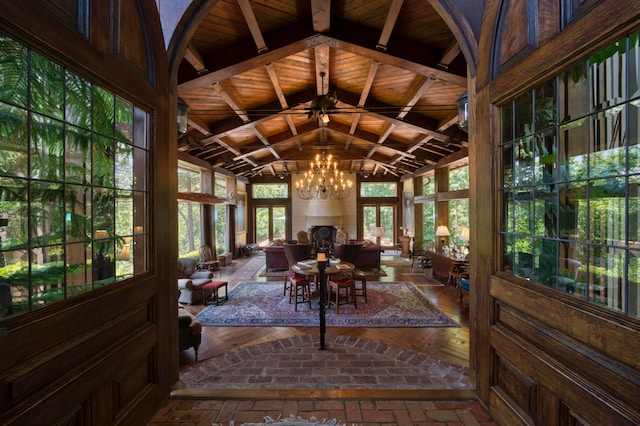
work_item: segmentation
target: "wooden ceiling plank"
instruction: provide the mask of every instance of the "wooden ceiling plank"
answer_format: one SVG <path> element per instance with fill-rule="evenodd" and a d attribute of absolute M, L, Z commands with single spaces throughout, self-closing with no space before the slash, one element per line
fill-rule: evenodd
<path fill-rule="evenodd" d="M 387 47 L 392 31 L 396 24 L 401 8 L 403 4 L 404 0 L 393 0 L 391 5 L 381 34 L 376 48 L 385 51 Z"/>
<path fill-rule="evenodd" d="M 324 33 L 329 31 L 330 27 L 330 8 L 331 0 L 311 0 L 311 8 L 313 28 L 316 32 L 320 33 Z"/>
<path fill-rule="evenodd" d="M 252 8 L 249 0 L 237 0 L 240 7 L 246 23 L 257 47 L 259 55 L 269 50 L 267 47 L 256 19 Z"/>
<path fill-rule="evenodd" d="M 414 91 L 412 95 L 405 105 L 401 110 L 401 112 L 397 115 L 396 119 L 403 119 L 409 112 L 418 102 L 422 97 L 427 90 L 434 84 L 436 80 L 431 78 L 426 77 L 422 77 L 422 81 Z"/>
<path fill-rule="evenodd" d="M 437 130 L 441 132 L 453 126 L 458 124 L 458 115 L 457 111 L 451 113 L 446 117 L 442 120 L 438 126 Z"/>
<path fill-rule="evenodd" d="M 215 82 L 212 86 L 216 92 L 220 95 L 234 112 L 246 123 L 251 120 L 244 109 L 241 106 L 238 100 L 227 91 L 220 82 Z"/>

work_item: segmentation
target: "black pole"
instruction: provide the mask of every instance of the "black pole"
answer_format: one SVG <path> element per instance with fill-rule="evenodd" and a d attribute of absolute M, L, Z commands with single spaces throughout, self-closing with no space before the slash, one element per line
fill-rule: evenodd
<path fill-rule="evenodd" d="M 318 261 L 317 265 L 319 273 L 318 282 L 320 287 L 319 290 L 319 308 L 320 330 L 320 350 L 326 350 L 325 344 L 326 322 L 326 311 L 325 307 L 326 297 L 325 272 L 325 269 L 327 265 L 327 260 Z"/>

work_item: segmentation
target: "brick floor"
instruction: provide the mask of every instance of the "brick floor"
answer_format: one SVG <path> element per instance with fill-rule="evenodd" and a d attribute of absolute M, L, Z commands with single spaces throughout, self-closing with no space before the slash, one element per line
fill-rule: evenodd
<path fill-rule="evenodd" d="M 379 389 L 385 390 L 472 389 L 467 367 L 463 366 L 408 349 L 394 347 L 364 339 L 332 335 L 326 337 L 326 351 L 319 351 L 319 335 L 305 335 L 260 344 L 227 352 L 221 355 L 181 369 L 180 374 L 181 382 L 191 388 L 234 389 L 245 389 L 250 386 L 266 389 Z"/>
<path fill-rule="evenodd" d="M 314 417 L 320 422 L 335 419 L 340 425 L 375 426 L 389 426 L 393 425 L 404 426 L 434 426 L 438 425 L 447 426 L 461 425 L 466 426 L 496 426 L 477 401 L 471 400 L 449 401 L 393 401 L 379 400 L 375 401 L 307 400 L 300 401 L 292 400 L 230 401 L 174 400 L 169 400 L 147 426 L 229 426 L 233 420 L 235 426 L 239 426 L 243 423 L 262 423 L 267 415 L 273 419 L 286 418 L 292 415 L 308 420 Z"/>

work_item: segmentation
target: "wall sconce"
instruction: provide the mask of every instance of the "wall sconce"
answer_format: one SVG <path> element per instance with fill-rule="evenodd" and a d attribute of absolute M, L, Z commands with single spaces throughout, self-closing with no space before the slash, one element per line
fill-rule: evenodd
<path fill-rule="evenodd" d="M 187 121 L 189 109 L 187 105 L 182 99 L 178 97 L 177 106 L 177 134 L 178 138 L 183 136 L 187 133 L 187 129 L 188 121 Z"/>
<path fill-rule="evenodd" d="M 468 131 L 468 94 L 466 91 L 457 99 L 458 113 L 458 124 L 461 129 L 466 132 Z"/>

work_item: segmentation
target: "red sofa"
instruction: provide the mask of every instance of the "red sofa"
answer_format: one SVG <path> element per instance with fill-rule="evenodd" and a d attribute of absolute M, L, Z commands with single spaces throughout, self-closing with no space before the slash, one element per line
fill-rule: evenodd
<path fill-rule="evenodd" d="M 379 245 L 373 244 L 362 248 L 359 258 L 355 265 L 357 269 L 380 269 L 380 254 L 384 251 Z M 343 244 L 334 244 L 333 249 L 333 253 L 335 257 L 340 258 L 342 248 Z M 354 240 L 350 240 L 349 243 L 363 243 L 358 241 Z"/>
<path fill-rule="evenodd" d="M 273 244 L 275 245 L 270 245 L 263 248 L 266 258 L 266 271 L 270 271 L 285 270 L 289 269 L 289 265 L 285 254 L 283 245 L 277 245 Z M 296 244 L 298 240 L 290 240 L 285 243 L 292 244 Z"/>

